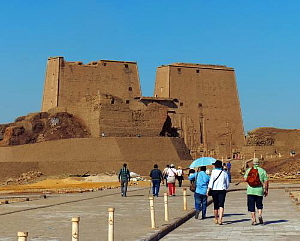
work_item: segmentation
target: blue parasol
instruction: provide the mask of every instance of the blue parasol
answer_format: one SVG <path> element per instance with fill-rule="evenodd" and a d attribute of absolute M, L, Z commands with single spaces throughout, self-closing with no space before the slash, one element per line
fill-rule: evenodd
<path fill-rule="evenodd" d="M 195 168 L 200 166 L 204 166 L 211 165 L 216 161 L 216 159 L 211 157 L 200 157 L 202 158 L 195 159 L 191 164 L 189 167 L 190 168 Z"/>

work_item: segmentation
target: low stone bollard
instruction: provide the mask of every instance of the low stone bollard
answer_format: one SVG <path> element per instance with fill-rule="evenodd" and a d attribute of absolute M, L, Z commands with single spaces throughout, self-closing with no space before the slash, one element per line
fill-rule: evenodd
<path fill-rule="evenodd" d="M 114 239 L 114 214 L 115 208 L 108 208 L 108 241 L 113 241 Z"/>
<path fill-rule="evenodd" d="M 18 239 L 18 241 L 27 241 L 28 233 L 29 232 L 19 232 L 17 233 Z"/>
<path fill-rule="evenodd" d="M 73 217 L 72 220 L 72 241 L 79 241 L 79 225 L 80 217 Z"/>
<path fill-rule="evenodd" d="M 186 188 L 183 188 L 183 210 L 186 211 L 187 209 L 187 193 Z"/>
<path fill-rule="evenodd" d="M 150 205 L 150 209 L 151 225 L 151 229 L 155 229 L 155 218 L 154 203 L 154 199 L 153 197 L 149 197 Z"/>
<path fill-rule="evenodd" d="M 168 194 L 166 193 L 164 193 L 164 203 L 165 217 L 165 221 L 169 221 L 169 217 L 168 206 Z"/>

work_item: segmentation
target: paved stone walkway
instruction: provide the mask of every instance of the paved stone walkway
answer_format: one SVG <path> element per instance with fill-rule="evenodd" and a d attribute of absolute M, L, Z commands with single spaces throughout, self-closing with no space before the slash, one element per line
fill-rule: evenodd
<path fill-rule="evenodd" d="M 291 201 L 283 189 L 279 190 L 275 190 L 271 189 L 269 195 L 269 196 L 264 199 L 264 208 L 263 215 L 265 223 L 264 225 L 260 225 L 252 226 L 250 214 L 247 212 L 245 191 L 237 191 L 228 193 L 225 205 L 225 210 L 224 225 L 217 225 L 213 223 L 213 205 L 209 205 L 208 212 L 209 218 L 202 220 L 191 219 L 167 235 L 161 240 L 244 240 L 300 240 L 300 213 L 298 208 Z"/>
<path fill-rule="evenodd" d="M 29 231 L 28 241 L 62 241 L 71 240 L 71 217 L 80 216 L 80 241 L 90 241 L 107 240 L 108 214 L 107 210 L 110 206 L 115 208 L 115 241 L 140 240 L 146 240 L 158 234 L 163 230 L 171 230 L 172 224 L 177 225 L 176 229 L 161 239 L 164 240 L 198 240 L 202 239 L 213 240 L 300 240 L 300 213 L 283 189 L 279 190 L 270 190 L 270 194 L 265 200 L 264 220 L 265 218 L 265 226 L 250 226 L 250 217 L 246 210 L 246 197 L 245 190 L 228 193 L 225 210 L 225 226 L 214 225 L 212 216 L 205 220 L 197 220 L 193 217 L 178 228 L 178 223 L 186 216 L 193 211 L 193 198 L 192 193 L 188 191 L 188 210 L 183 212 L 183 205 L 182 188 L 177 188 L 176 197 L 169 197 L 169 213 L 170 221 L 164 221 L 164 209 L 163 194 L 167 189 L 163 186 L 159 197 L 155 199 L 155 211 L 156 229 L 152 230 L 150 226 L 149 195 L 149 188 L 129 187 L 128 197 L 122 199 L 119 188 L 96 192 L 61 195 L 51 195 L 46 199 L 4 205 L 0 205 L 0 241 L 16 241 L 18 231 Z M 208 215 L 212 213 L 212 204 L 208 209 Z M 232 188 L 244 188 L 243 185 L 236 186 L 232 185 Z"/>
<path fill-rule="evenodd" d="M 17 231 L 29 232 L 28 240 L 33 241 L 62 241 L 71 240 L 71 221 L 72 217 L 80 216 L 80 222 L 79 233 L 81 241 L 98 241 L 107 240 L 108 234 L 108 213 L 107 209 L 110 207 L 115 207 L 115 241 L 122 240 L 140 240 L 147 236 L 155 233 L 167 225 L 179 219 L 188 212 L 183 210 L 183 204 L 182 189 L 177 188 L 177 195 L 174 197 L 169 197 L 169 210 L 170 222 L 164 222 L 164 203 L 163 193 L 167 189 L 163 186 L 159 197 L 155 198 L 155 215 L 157 229 L 153 230 L 151 228 L 149 205 L 149 188 L 129 187 L 128 197 L 121 197 L 119 189 L 113 189 L 96 192 L 82 193 L 59 195 L 51 195 L 46 199 L 4 205 L 0 205 L 0 241 L 13 241 L 17 240 Z M 188 202 L 192 203 L 193 197 L 188 195 Z M 192 204 L 188 208 L 193 209 Z"/>

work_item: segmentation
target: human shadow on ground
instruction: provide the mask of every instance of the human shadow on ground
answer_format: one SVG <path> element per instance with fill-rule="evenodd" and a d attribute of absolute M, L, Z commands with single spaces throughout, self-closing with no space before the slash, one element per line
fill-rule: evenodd
<path fill-rule="evenodd" d="M 271 221 L 266 221 L 265 220 L 264 225 L 274 224 L 279 223 L 284 223 L 289 221 L 287 220 L 273 220 Z"/>
<path fill-rule="evenodd" d="M 241 213 L 233 213 L 231 214 L 224 214 L 223 217 L 239 216 L 245 215 L 247 214 Z M 207 216 L 207 218 L 214 218 L 214 216 Z"/>
<path fill-rule="evenodd" d="M 232 214 L 225 214 L 222 216 L 227 217 L 234 216 L 238 216 L 247 215 L 243 213 L 234 213 Z"/>
<path fill-rule="evenodd" d="M 227 224 L 231 224 L 243 222 L 249 221 L 252 219 L 248 218 L 247 219 L 243 219 L 230 221 L 225 221 L 222 223 Z"/>

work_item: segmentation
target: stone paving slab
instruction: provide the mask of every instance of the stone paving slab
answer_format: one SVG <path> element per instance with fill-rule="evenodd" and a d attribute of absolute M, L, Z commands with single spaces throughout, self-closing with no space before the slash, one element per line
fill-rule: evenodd
<path fill-rule="evenodd" d="M 284 189 L 271 189 L 269 195 L 269 196 L 264 199 L 264 208 L 263 215 L 265 223 L 264 225 L 260 225 L 252 226 L 250 214 L 247 212 L 245 191 L 228 192 L 225 207 L 224 225 L 218 225 L 214 224 L 213 213 L 213 205 L 208 206 L 208 218 L 204 220 L 197 220 L 193 218 L 188 221 L 167 235 L 162 240 L 269 240 L 300 240 L 300 213 L 297 207 L 292 203 Z"/>
<path fill-rule="evenodd" d="M 80 240 L 87 241 L 107 240 L 108 214 L 107 210 L 110 206 L 115 208 L 115 240 L 142 240 L 145 236 L 153 234 L 169 224 L 179 219 L 189 211 L 183 211 L 183 203 L 182 188 L 177 188 L 177 195 L 174 197 L 169 197 L 169 210 L 170 222 L 164 221 L 164 209 L 163 192 L 166 192 L 166 187 L 163 186 L 159 197 L 154 199 L 156 223 L 157 228 L 153 231 L 150 227 L 149 194 L 149 188 L 129 187 L 128 197 L 121 197 L 119 189 L 114 189 L 96 192 L 72 194 L 60 195 L 53 195 L 46 199 L 4 205 L 0 205 L 0 241 L 16 241 L 17 231 L 24 231 L 29 232 L 29 241 L 62 241 L 71 240 L 71 217 L 80 216 Z M 189 210 L 193 209 L 193 197 L 188 195 Z"/>

